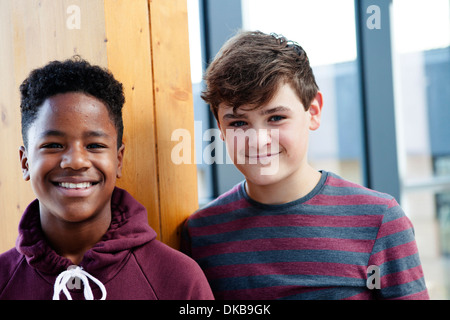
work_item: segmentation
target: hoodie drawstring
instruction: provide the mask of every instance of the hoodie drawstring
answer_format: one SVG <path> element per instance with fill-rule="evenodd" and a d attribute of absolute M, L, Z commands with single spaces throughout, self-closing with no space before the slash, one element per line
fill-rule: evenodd
<path fill-rule="evenodd" d="M 86 300 L 94 300 L 94 296 L 90 287 L 88 277 L 95 283 L 99 286 L 102 292 L 102 296 L 100 300 L 106 300 L 106 289 L 104 285 L 97 279 L 85 271 L 81 267 L 77 266 L 75 268 L 71 268 L 59 274 L 55 282 L 54 287 L 54 291 L 53 300 L 59 300 L 61 291 L 63 291 L 65 295 L 68 300 L 72 300 L 70 293 L 67 288 L 67 284 L 71 279 L 76 277 L 82 280 L 84 287 L 84 296 Z"/>

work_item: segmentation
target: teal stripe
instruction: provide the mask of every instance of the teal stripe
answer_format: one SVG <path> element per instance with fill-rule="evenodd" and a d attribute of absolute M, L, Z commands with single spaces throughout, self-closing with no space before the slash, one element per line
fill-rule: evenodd
<path fill-rule="evenodd" d="M 270 275 L 256 276 L 240 277 L 226 278 L 211 280 L 210 284 L 214 291 L 239 290 L 261 288 L 276 286 L 293 286 L 316 287 L 320 287 L 326 284 L 329 286 L 344 286 L 365 287 L 367 282 L 363 279 L 342 277 L 315 275 L 303 275 Z"/>
<path fill-rule="evenodd" d="M 416 267 L 420 265 L 419 254 L 416 254 L 402 258 L 386 262 L 378 267 L 380 267 L 380 273 L 381 277 L 385 276 L 386 275 L 395 273 L 411 269 Z"/>
<path fill-rule="evenodd" d="M 378 198 L 383 199 L 391 200 L 393 198 L 390 194 L 381 193 L 371 190 L 355 187 L 339 187 L 327 185 L 326 184 L 321 193 L 321 194 L 328 195 L 336 196 L 357 195 L 361 195 L 365 196 L 366 195 L 378 197 Z"/>
<path fill-rule="evenodd" d="M 229 242 L 230 241 L 238 241 L 258 239 L 289 238 L 299 238 L 299 241 L 307 241 L 307 238 L 322 238 L 345 239 L 371 240 L 375 239 L 378 232 L 378 227 L 295 227 L 267 227 L 246 229 L 223 233 L 211 235 L 193 237 L 192 242 L 192 247 L 194 248 L 202 246 Z"/>
<path fill-rule="evenodd" d="M 385 288 L 381 288 L 380 292 L 379 292 L 383 298 L 388 299 L 410 295 L 421 292 L 422 291 L 426 288 L 424 278 L 422 278 L 415 281 L 413 281 L 403 284 L 389 287 Z"/>
<path fill-rule="evenodd" d="M 201 227 L 210 226 L 256 216 L 276 216 L 293 215 L 298 214 L 299 216 L 304 215 L 331 216 L 355 216 L 355 219 L 362 215 L 381 215 L 386 213 L 386 205 L 371 205 L 321 206 L 309 206 L 304 204 L 291 208 L 287 208 L 274 211 L 262 210 L 256 207 L 249 207 L 226 212 L 222 214 L 215 215 L 188 220 L 189 227 Z"/>
<path fill-rule="evenodd" d="M 322 262 L 348 264 L 366 266 L 370 255 L 369 253 L 363 253 L 343 251 L 319 250 L 274 250 L 272 251 L 244 252 L 240 253 L 233 253 L 210 256 L 206 258 L 198 259 L 197 261 L 203 269 L 219 266 L 234 265 L 257 263 L 295 262 Z"/>
<path fill-rule="evenodd" d="M 373 248 L 372 254 L 375 254 L 382 251 L 396 246 L 405 244 L 410 242 L 414 240 L 414 235 L 412 229 L 408 229 L 395 233 L 391 234 L 382 238 L 376 240 L 375 244 Z"/>
<path fill-rule="evenodd" d="M 340 300 L 348 298 L 362 293 L 368 290 L 367 287 L 346 287 L 342 286 L 337 288 L 338 287 L 327 288 L 311 291 L 304 292 L 289 296 L 278 299 L 280 300 Z"/>

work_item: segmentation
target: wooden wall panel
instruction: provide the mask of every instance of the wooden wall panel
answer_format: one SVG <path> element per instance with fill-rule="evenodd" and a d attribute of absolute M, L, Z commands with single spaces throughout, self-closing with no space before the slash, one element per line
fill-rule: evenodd
<path fill-rule="evenodd" d="M 23 181 L 20 166 L 18 149 L 22 144 L 20 125 L 20 103 L 19 86 L 33 68 L 42 66 L 52 60 L 68 59 L 75 54 L 79 54 L 84 58 L 95 64 L 105 66 L 107 61 L 104 24 L 103 0 L 1 0 L 0 5 L 0 105 L 1 114 L 0 127 L 0 144 L 2 148 L 0 156 L 0 253 L 14 246 L 17 235 L 17 229 L 18 223 L 25 208 L 35 197 L 31 189 L 30 183 Z M 67 9 L 71 5 L 77 5 L 81 10 L 81 23 L 79 29 L 68 29 L 66 23 L 68 18 Z"/>
<path fill-rule="evenodd" d="M 0 253 L 13 247 L 17 236 L 17 225 L 26 206 L 35 198 L 29 183 L 22 180 L 19 162 L 18 148 L 22 143 L 20 130 L 19 85 L 33 68 L 42 66 L 52 60 L 63 60 L 77 53 L 92 63 L 109 68 L 124 85 L 126 100 L 124 111 L 125 141 L 124 176 L 118 183 L 145 205 L 149 213 L 149 223 L 157 232 L 161 240 L 175 248 L 179 245 L 179 226 L 197 207 L 197 181 L 195 164 L 177 165 L 171 161 L 171 150 L 178 143 L 171 140 L 172 131 L 181 128 L 191 131 L 191 152 L 194 156 L 193 104 L 191 91 L 186 0 L 1 0 L 0 5 L 0 122 L 0 142 L 2 149 L 0 156 Z M 68 28 L 67 23 L 73 13 L 68 11 L 69 5 L 80 8 L 80 28 Z"/>
<path fill-rule="evenodd" d="M 123 112 L 124 122 L 124 136 L 125 150 L 123 176 L 118 182 L 118 186 L 128 191 L 141 203 L 147 208 L 149 223 L 158 234 L 159 239 L 161 232 L 159 202 L 154 112 L 152 61 L 151 54 L 149 25 L 150 25 L 147 0 L 119 1 L 106 0 L 105 5 L 105 10 L 108 62 L 108 67 L 123 84 L 126 100 Z"/>
<path fill-rule="evenodd" d="M 150 24 L 153 65 L 157 147 L 161 219 L 161 228 L 162 240 L 173 247 L 178 247 L 181 223 L 198 208 L 197 183 L 197 173 L 194 161 L 194 123 L 192 89 L 190 74 L 189 43 L 186 0 L 149 0 L 150 8 Z M 179 142 L 170 140 L 175 129 L 186 129 L 190 131 L 192 163 L 176 165 L 171 158 L 172 149 Z"/>
<path fill-rule="evenodd" d="M 20 115 L 18 93 L 14 73 L 14 52 L 13 47 L 14 37 L 11 12 L 12 6 L 12 2 L 0 2 L 0 105 L 0 144 L 2 147 L 0 153 L 0 253 L 12 247 L 17 236 L 17 228 L 20 218 L 28 200 L 33 198 L 31 188 L 23 181 L 20 169 L 19 160 L 18 149 L 22 142 L 19 128 L 20 124 Z"/>

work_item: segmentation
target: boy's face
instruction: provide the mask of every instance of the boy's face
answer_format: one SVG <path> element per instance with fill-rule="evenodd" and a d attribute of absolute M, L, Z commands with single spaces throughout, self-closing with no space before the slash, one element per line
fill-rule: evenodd
<path fill-rule="evenodd" d="M 20 156 L 24 179 L 31 181 L 32 188 L 40 203 L 40 214 L 50 216 L 66 222 L 81 222 L 101 214 L 110 214 L 110 205 L 111 197 L 117 178 L 121 176 L 122 162 L 124 151 L 124 145 L 117 149 L 117 132 L 106 107 L 100 100 L 81 93 L 66 93 L 53 96 L 45 100 L 39 111 L 37 118 L 30 127 L 28 133 L 28 148 L 20 147 Z"/>
<path fill-rule="evenodd" d="M 312 102 L 307 112 L 295 92 L 289 84 L 282 84 L 279 88 L 272 100 L 259 108 L 255 109 L 241 107 L 233 114 L 233 107 L 220 106 L 218 110 L 218 124 L 223 138 L 227 146 L 227 150 L 236 167 L 241 171 L 246 178 L 247 182 L 263 186 L 281 182 L 286 178 L 301 172 L 307 162 L 307 154 L 309 135 L 309 130 L 316 130 L 320 125 L 320 120 L 322 105 L 322 97 L 320 91 Z"/>

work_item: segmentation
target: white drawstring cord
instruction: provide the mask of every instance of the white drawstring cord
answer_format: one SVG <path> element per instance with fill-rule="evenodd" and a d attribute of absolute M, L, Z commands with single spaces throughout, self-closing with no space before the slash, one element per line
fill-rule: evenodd
<path fill-rule="evenodd" d="M 53 300 L 59 300 L 61 291 L 63 291 L 68 300 L 72 300 L 70 293 L 67 288 L 67 284 L 73 277 L 77 277 L 82 280 L 84 287 L 84 296 L 86 300 L 94 300 L 93 294 L 89 284 L 88 277 L 99 286 L 102 292 L 102 296 L 101 300 L 106 300 L 106 289 L 102 283 L 97 279 L 85 271 L 81 267 L 77 266 L 67 270 L 59 274 L 55 282 L 54 287 L 54 291 Z"/>

